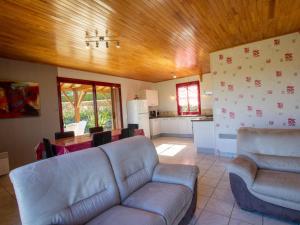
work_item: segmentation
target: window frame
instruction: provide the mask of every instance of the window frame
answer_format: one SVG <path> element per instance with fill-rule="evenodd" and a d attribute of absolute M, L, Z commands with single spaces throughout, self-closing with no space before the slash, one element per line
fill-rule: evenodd
<path fill-rule="evenodd" d="M 61 82 L 66 83 L 73 83 L 78 84 L 91 85 L 93 88 L 93 98 L 94 108 L 95 122 L 95 126 L 99 126 L 98 118 L 97 97 L 96 86 L 104 86 L 115 87 L 119 89 L 120 106 L 121 116 L 121 126 L 123 129 L 123 109 L 122 104 L 121 89 L 121 85 L 117 83 L 102 82 L 98 81 L 86 80 L 71 78 L 61 77 L 57 77 L 57 81 L 58 101 L 59 112 L 60 128 L 60 132 L 64 132 L 63 112 L 62 107 L 61 88 L 60 84 Z"/>
<path fill-rule="evenodd" d="M 190 81 L 192 82 L 178 83 L 176 85 L 176 95 L 177 107 L 177 111 L 178 115 L 200 115 L 201 113 L 201 108 L 200 91 L 200 82 L 198 81 Z M 189 88 L 187 87 L 192 85 L 196 85 L 198 89 L 198 111 L 196 112 L 191 112 L 190 109 L 189 98 L 188 93 L 187 91 L 188 108 L 188 112 L 181 112 L 181 109 L 179 103 L 179 93 L 178 89 L 182 87 L 184 87 Z"/>

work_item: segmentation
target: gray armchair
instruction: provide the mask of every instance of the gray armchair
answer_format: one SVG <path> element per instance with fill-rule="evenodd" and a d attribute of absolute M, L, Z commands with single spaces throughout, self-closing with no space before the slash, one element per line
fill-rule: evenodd
<path fill-rule="evenodd" d="M 246 210 L 259 212 L 285 219 L 300 223 L 300 130 L 276 129 L 265 129 L 243 128 L 238 131 L 238 156 L 234 159 L 229 167 L 228 167 L 232 191 L 237 202 L 240 207 Z"/>

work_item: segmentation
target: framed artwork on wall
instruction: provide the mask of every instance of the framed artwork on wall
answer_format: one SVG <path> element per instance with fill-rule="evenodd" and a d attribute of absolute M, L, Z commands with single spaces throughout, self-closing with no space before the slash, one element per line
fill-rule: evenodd
<path fill-rule="evenodd" d="M 3 81 L 0 81 L 0 119 L 7 118 L 14 118 L 25 117 L 40 116 L 40 106 L 39 87 L 39 83 L 29 82 Z"/>

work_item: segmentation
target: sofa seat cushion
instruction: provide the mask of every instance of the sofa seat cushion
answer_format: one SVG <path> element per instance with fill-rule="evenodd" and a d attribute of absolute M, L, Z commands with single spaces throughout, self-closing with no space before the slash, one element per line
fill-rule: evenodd
<path fill-rule="evenodd" d="M 153 213 L 138 209 L 130 208 L 122 206 L 115 206 L 98 216 L 94 218 L 94 219 L 87 223 L 87 225 L 122 225 L 131 225 L 135 224 L 144 225 L 166 225 L 164 219 L 164 218 L 159 215 Z"/>
<path fill-rule="evenodd" d="M 122 204 L 129 207 L 137 208 L 141 209 L 158 214 L 164 217 L 167 225 L 170 225 L 177 221 L 182 219 L 176 217 L 180 216 L 184 216 L 187 207 L 191 202 L 193 194 L 191 190 L 187 187 L 182 185 L 154 182 L 150 182 L 145 185 L 141 188 L 129 196 Z"/>
<path fill-rule="evenodd" d="M 258 170 L 252 189 L 255 192 L 275 198 L 278 198 L 283 200 L 295 202 L 300 204 L 300 173 L 295 173 L 278 171 L 268 170 L 264 170 L 260 169 L 262 170 Z"/>

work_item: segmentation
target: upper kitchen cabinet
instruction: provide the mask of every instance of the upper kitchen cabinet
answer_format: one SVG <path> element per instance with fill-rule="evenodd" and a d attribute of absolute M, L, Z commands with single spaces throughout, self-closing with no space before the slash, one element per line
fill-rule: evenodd
<path fill-rule="evenodd" d="M 148 106 L 158 106 L 158 91 L 156 90 L 150 90 L 146 89 L 148 90 L 143 90 L 140 95 L 141 100 L 142 99 L 146 99 L 148 103 Z"/>

